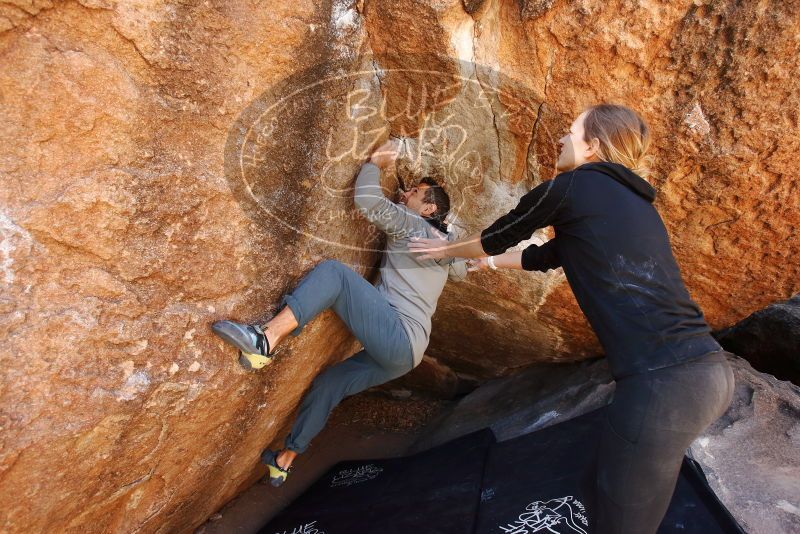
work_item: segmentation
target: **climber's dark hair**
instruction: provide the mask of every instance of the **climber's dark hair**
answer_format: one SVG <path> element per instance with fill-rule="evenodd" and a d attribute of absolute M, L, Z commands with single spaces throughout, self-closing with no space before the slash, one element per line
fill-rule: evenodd
<path fill-rule="evenodd" d="M 437 210 L 426 218 L 435 223 L 434 225 L 446 231 L 446 225 L 444 221 L 450 210 L 450 200 L 448 194 L 444 189 L 437 181 L 430 177 L 423 177 L 418 183 L 429 186 L 425 191 L 424 202 L 436 204 Z"/>

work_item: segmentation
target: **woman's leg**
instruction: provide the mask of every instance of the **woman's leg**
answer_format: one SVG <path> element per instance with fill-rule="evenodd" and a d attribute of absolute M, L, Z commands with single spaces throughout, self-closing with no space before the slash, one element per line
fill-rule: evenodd
<path fill-rule="evenodd" d="M 650 534 L 656 532 L 671 500 L 685 451 L 696 437 L 711 423 L 724 413 L 733 395 L 733 376 L 722 352 L 677 366 L 623 378 L 618 381 L 613 401 L 607 408 L 607 415 L 601 438 L 598 461 L 597 532 L 601 534 L 613 533 Z"/>

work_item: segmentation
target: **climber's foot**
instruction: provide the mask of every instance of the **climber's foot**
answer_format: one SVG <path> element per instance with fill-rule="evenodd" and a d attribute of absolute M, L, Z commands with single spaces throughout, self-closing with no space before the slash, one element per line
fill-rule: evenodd
<path fill-rule="evenodd" d="M 238 363 L 246 370 L 251 371 L 260 369 L 272 363 L 274 356 L 265 356 L 258 354 L 246 353 L 239 351 Z"/>
<path fill-rule="evenodd" d="M 292 450 L 288 449 L 283 449 L 277 453 L 276 458 L 276 462 L 278 466 L 286 470 L 290 469 L 294 461 L 298 455 L 298 453 Z"/>
<path fill-rule="evenodd" d="M 262 453 L 261 458 L 262 463 L 266 464 L 268 468 L 268 475 L 270 484 L 274 487 L 277 487 L 284 483 L 291 468 L 285 469 L 281 468 L 278 464 L 277 458 L 280 451 L 276 452 L 266 448 Z"/>
<path fill-rule="evenodd" d="M 248 370 L 260 369 L 272 362 L 275 353 L 270 351 L 270 344 L 262 328 L 257 325 L 249 325 L 227 320 L 213 322 L 212 331 L 226 342 L 240 349 L 239 363 Z"/>

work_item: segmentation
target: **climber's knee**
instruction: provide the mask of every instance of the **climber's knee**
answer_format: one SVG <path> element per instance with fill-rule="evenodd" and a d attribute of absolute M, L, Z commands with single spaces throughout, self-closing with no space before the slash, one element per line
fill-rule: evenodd
<path fill-rule="evenodd" d="M 328 390 L 333 385 L 334 379 L 329 369 L 324 372 L 316 377 L 312 382 L 308 395 L 318 395 L 323 392 Z"/>
<path fill-rule="evenodd" d="M 325 270 L 326 271 L 337 272 L 346 266 L 337 260 L 328 259 L 320 263 L 315 269 Z"/>

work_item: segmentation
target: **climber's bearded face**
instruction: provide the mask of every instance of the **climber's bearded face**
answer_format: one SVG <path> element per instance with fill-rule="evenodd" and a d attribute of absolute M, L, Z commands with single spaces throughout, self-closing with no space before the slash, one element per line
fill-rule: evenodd
<path fill-rule="evenodd" d="M 585 141 L 584 130 L 584 123 L 586 112 L 579 115 L 571 125 L 569 132 L 558 141 L 561 147 L 560 153 L 556 163 L 556 167 L 559 172 L 569 171 L 585 163 L 592 161 L 598 161 L 596 154 L 596 144 L 590 144 Z"/>
<path fill-rule="evenodd" d="M 426 194 L 426 190 L 430 187 L 426 184 L 420 184 L 413 187 L 401 194 L 398 200 L 399 203 L 404 205 L 413 211 L 423 216 L 430 216 L 436 209 L 436 205 L 425 201 Z"/>

